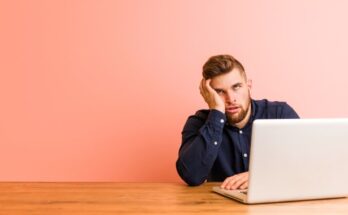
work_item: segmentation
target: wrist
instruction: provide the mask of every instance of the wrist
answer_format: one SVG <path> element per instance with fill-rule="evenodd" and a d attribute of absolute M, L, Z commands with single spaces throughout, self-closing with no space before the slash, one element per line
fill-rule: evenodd
<path fill-rule="evenodd" d="M 219 111 L 223 113 L 225 113 L 225 108 L 217 107 L 213 107 L 209 108 L 212 110 L 213 109 Z"/>

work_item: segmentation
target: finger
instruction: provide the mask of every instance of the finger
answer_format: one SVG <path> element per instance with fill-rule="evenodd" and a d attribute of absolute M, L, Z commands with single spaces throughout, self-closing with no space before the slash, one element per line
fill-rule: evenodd
<path fill-rule="evenodd" d="M 203 91 L 207 91 L 206 88 L 206 84 L 207 80 L 206 79 L 202 79 L 201 84 L 201 86 Z"/>
<path fill-rule="evenodd" d="M 230 177 L 229 177 L 227 178 L 223 181 L 223 182 L 220 187 L 224 189 L 228 183 Z"/>
<path fill-rule="evenodd" d="M 239 181 L 235 180 L 231 180 L 231 182 L 230 180 L 228 184 L 227 184 L 225 189 L 232 190 L 236 189 L 236 188 L 235 184 Z"/>
<path fill-rule="evenodd" d="M 221 188 L 228 189 L 236 189 L 241 186 L 246 182 L 248 181 L 249 176 L 248 172 L 244 172 L 244 173 L 237 174 L 229 177 L 225 179 L 221 186 Z M 237 187 L 234 186 L 238 185 L 237 186 Z"/>
<path fill-rule="evenodd" d="M 248 182 L 248 176 L 243 174 L 241 178 L 237 181 L 235 183 L 232 188 L 235 189 L 239 189 L 241 185 L 243 185 L 247 180 Z"/>
<path fill-rule="evenodd" d="M 231 189 L 231 188 L 236 181 L 236 179 L 237 181 L 239 177 L 238 175 L 234 175 L 234 176 L 229 177 L 225 180 L 223 186 L 224 184 L 223 188 L 226 189 Z"/>
<path fill-rule="evenodd" d="M 207 92 L 209 92 L 213 91 L 213 90 L 210 84 L 211 84 L 211 79 L 207 79 L 204 84 L 204 87 Z"/>
<path fill-rule="evenodd" d="M 205 79 L 202 79 L 200 83 L 200 86 L 199 87 L 201 95 L 205 96 L 204 95 L 206 94 L 205 90 L 206 91 L 204 88 L 205 83 Z"/>
<path fill-rule="evenodd" d="M 243 178 L 237 181 L 233 184 L 232 189 L 239 189 L 241 185 L 245 183 L 247 179 L 245 178 Z"/>
<path fill-rule="evenodd" d="M 199 88 L 200 93 L 204 98 L 205 96 L 205 94 L 203 88 L 203 79 L 200 83 Z"/>
<path fill-rule="evenodd" d="M 202 95 L 202 81 L 204 80 L 201 80 L 199 86 L 199 90 Z"/>
<path fill-rule="evenodd" d="M 247 189 L 248 187 L 248 179 L 247 181 L 243 183 L 240 187 L 240 189 Z"/>
<path fill-rule="evenodd" d="M 227 177 L 223 182 L 220 187 L 222 188 L 226 188 L 226 187 L 230 182 L 232 179 L 233 181 L 236 176 L 229 176 L 231 177 Z"/>
<path fill-rule="evenodd" d="M 243 175 L 238 175 L 238 177 L 236 177 L 236 179 L 232 181 L 229 181 L 231 182 L 227 185 L 228 189 L 233 189 L 231 190 L 238 189 L 246 180 L 247 182 L 247 177 L 246 177 Z"/>

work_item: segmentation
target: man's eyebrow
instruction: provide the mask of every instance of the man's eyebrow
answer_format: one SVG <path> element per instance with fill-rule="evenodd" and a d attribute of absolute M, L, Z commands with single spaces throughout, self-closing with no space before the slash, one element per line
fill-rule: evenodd
<path fill-rule="evenodd" d="M 234 84 L 230 87 L 232 88 L 236 87 L 243 84 L 241 83 L 243 82 L 238 82 Z M 224 89 L 220 88 L 216 88 L 212 87 L 213 89 L 217 91 L 217 90 L 224 91 Z"/>
<path fill-rule="evenodd" d="M 223 89 L 217 88 L 212 88 L 216 91 L 220 90 L 218 91 L 225 91 Z"/>
<path fill-rule="evenodd" d="M 239 82 L 234 84 L 233 83 L 232 88 L 236 87 L 243 84 L 241 83 L 243 82 Z"/>

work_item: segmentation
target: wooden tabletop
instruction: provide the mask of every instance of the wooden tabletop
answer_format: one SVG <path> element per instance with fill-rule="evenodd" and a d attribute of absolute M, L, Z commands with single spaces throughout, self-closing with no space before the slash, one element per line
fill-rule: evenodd
<path fill-rule="evenodd" d="M 71 214 L 78 215 L 88 215 L 95 214 L 100 215 L 139 214 L 225 214 L 231 215 L 250 214 L 264 215 L 291 214 L 331 214 L 348 214 L 348 198 L 338 199 L 294 202 L 253 205 L 245 205 L 211 192 L 211 187 L 218 184 L 214 183 L 209 183 L 196 187 L 189 187 L 185 185 L 177 183 L 17 183 L 6 183 L 2 182 L 0 185 L 0 214 L 9 215 L 15 214 L 22 215 L 53 215 L 58 214 L 67 215 Z"/>

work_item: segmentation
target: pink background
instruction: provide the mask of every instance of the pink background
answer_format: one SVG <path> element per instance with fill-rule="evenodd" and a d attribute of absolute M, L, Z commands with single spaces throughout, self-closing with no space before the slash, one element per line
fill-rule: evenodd
<path fill-rule="evenodd" d="M 347 55 L 348 45 L 347 14 L 348 1 L 330 0 L 287 0 L 221 1 L 183 0 L 177 1 L 143 0 L 102 0 L 8 1 L 0 0 L 0 181 L 180 181 L 175 169 L 175 163 L 181 138 L 181 130 L 188 116 L 198 109 L 206 107 L 198 91 L 202 64 L 212 55 L 226 53 L 232 54 L 244 64 L 248 75 L 253 81 L 253 97 L 257 99 L 284 100 L 294 107 L 301 116 L 306 118 L 347 117 L 348 104 L 346 95 L 348 72 Z"/>

